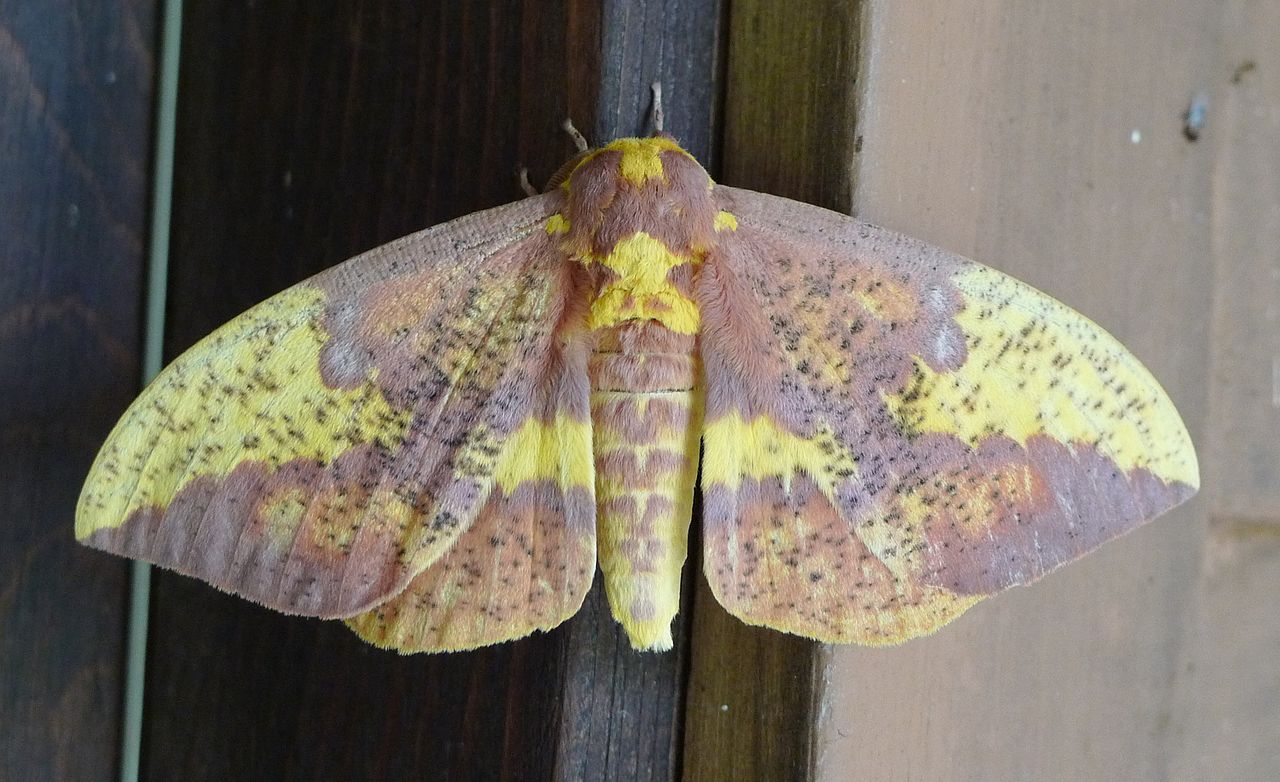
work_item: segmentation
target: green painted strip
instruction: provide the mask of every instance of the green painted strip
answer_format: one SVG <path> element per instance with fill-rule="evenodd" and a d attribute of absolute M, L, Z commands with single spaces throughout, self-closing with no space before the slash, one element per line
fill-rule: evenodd
<path fill-rule="evenodd" d="M 181 35 L 182 0 L 165 0 L 163 10 L 155 135 L 148 277 L 142 369 L 144 386 L 162 369 L 165 302 L 167 288 L 178 78 Z M 132 570 L 127 646 L 124 715 L 120 776 L 121 782 L 137 782 L 140 771 L 150 584 L 150 568 L 146 563 L 134 562 Z"/>

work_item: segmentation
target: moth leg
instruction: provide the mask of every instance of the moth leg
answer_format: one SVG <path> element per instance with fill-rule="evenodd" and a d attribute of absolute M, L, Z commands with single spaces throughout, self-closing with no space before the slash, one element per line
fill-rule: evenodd
<path fill-rule="evenodd" d="M 585 152 L 589 149 L 589 145 L 586 139 L 574 125 L 571 119 L 566 118 L 562 124 L 562 128 L 569 134 L 575 145 L 579 153 Z"/>
<path fill-rule="evenodd" d="M 530 197 L 538 195 L 539 191 L 530 183 L 528 167 L 520 166 L 518 172 L 518 180 L 521 188 L 525 195 Z"/>
<path fill-rule="evenodd" d="M 660 81 L 654 81 L 651 86 L 653 98 L 652 107 L 652 120 L 655 134 L 663 133 L 664 128 L 664 112 L 662 100 L 662 86 Z"/>

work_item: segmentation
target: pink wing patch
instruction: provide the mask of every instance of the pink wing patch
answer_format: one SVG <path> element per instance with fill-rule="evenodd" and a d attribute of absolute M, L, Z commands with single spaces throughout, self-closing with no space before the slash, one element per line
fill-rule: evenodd
<path fill-rule="evenodd" d="M 550 481 L 521 483 L 510 496 L 495 488 L 474 523 L 441 558 L 413 579 L 397 597 L 347 621 L 362 638 L 379 646 L 395 648 L 403 652 L 465 650 L 522 637 L 536 630 L 550 630 L 576 613 L 592 583 L 595 567 L 595 500 L 591 493 L 579 487 L 566 492 Z"/>
<path fill-rule="evenodd" d="M 550 359 L 530 379 L 533 402 L 519 430 L 494 455 L 496 481 L 473 523 L 442 556 L 420 573 L 396 596 L 347 622 L 366 641 L 403 652 L 464 650 L 518 638 L 537 630 L 550 630 L 576 613 L 592 583 L 596 559 L 596 501 L 591 447 L 590 392 L 587 374 L 588 341 L 584 330 L 585 307 L 579 306 L 562 318 Z"/>

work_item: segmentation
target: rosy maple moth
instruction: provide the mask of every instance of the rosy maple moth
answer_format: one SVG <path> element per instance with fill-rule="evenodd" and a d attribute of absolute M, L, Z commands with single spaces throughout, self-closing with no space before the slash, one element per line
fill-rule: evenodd
<path fill-rule="evenodd" d="M 1189 498 L 1198 487 L 1197 459 L 1183 423 L 1159 384 L 1118 341 L 1075 311 L 1004 274 L 915 240 L 815 206 L 718 184 L 667 134 L 584 150 L 550 192 L 449 222 L 376 248 L 280 293 L 234 319 L 173 362 L 125 413 L 93 464 L 77 509 L 77 537 L 91 546 L 160 564 L 284 612 L 342 619 L 371 643 L 405 652 L 470 649 L 553 628 L 578 611 L 599 564 L 613 614 L 638 649 L 670 649 L 695 488 L 702 489 L 703 569 L 720 604 L 743 621 L 830 642 L 889 644 L 932 632 L 986 596 L 1031 581 Z"/>

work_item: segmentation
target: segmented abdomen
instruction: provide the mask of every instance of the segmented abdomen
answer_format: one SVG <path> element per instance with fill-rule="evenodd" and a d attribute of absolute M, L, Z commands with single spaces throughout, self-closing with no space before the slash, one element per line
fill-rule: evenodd
<path fill-rule="evenodd" d="M 681 569 L 684 561 L 698 465 L 702 412 L 693 336 L 678 334 L 650 321 L 626 323 L 603 331 L 591 361 L 592 407 L 597 490 L 599 559 L 613 616 L 624 625 L 635 646 L 661 650 L 672 648 L 671 622 L 678 610 Z"/>

